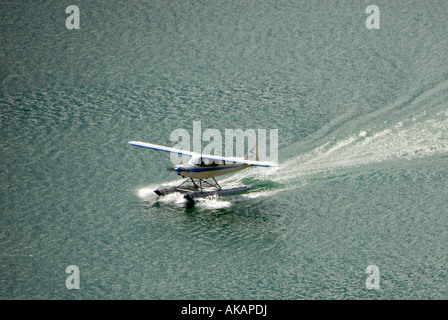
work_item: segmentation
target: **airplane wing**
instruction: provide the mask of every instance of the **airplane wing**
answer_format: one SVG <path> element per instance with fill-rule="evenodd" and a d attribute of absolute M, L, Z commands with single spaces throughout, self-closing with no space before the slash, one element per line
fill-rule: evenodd
<path fill-rule="evenodd" d="M 173 153 L 176 153 L 191 156 L 195 155 L 195 153 L 188 151 L 185 150 L 168 147 L 163 146 L 144 142 L 136 141 L 127 142 L 132 145 L 151 149 Z"/>
<path fill-rule="evenodd" d="M 132 145 L 151 149 L 173 153 L 181 154 L 190 156 L 197 155 L 203 158 L 213 160 L 231 162 L 243 164 L 251 166 L 273 167 L 277 167 L 279 165 L 268 162 L 257 161 L 234 157 L 226 157 L 211 155 L 198 154 L 194 152 L 189 151 L 180 149 L 163 146 L 137 141 L 131 141 L 127 143 Z"/>

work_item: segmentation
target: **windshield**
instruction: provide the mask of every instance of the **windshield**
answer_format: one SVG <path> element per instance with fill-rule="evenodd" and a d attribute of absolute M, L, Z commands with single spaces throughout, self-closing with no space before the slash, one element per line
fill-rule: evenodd
<path fill-rule="evenodd" d="M 199 156 L 192 156 L 188 163 L 190 164 L 199 165 L 201 164 L 201 157 Z"/>

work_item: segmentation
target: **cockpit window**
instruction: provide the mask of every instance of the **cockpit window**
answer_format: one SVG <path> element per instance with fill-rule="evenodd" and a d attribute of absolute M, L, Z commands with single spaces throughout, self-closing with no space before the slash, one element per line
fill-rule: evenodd
<path fill-rule="evenodd" d="M 201 164 L 201 157 L 199 156 L 192 156 L 189 162 L 190 164 L 199 165 Z"/>
<path fill-rule="evenodd" d="M 218 166 L 218 165 L 223 163 L 222 161 L 205 158 L 202 157 L 198 155 L 196 156 L 192 156 L 189 162 L 187 163 L 199 166 L 211 166 L 213 167 Z"/>

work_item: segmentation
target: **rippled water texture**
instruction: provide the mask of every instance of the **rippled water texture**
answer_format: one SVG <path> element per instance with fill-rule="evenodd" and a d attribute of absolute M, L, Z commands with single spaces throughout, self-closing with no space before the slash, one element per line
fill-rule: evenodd
<path fill-rule="evenodd" d="M 448 233 L 448 74 L 447 1 L 378 2 L 381 29 L 369 30 L 365 27 L 367 1 L 272 1 L 80 1 L 80 30 L 68 30 L 65 25 L 67 4 L 50 1 L 1 2 L 0 17 L 0 149 L 0 299 L 447 299 Z M 203 199 L 191 206 L 179 194 L 159 198 L 152 192 L 158 185 L 178 183 L 177 175 L 165 168 L 173 165 L 158 153 L 127 145 L 128 140 L 138 140 L 171 146 L 170 133 L 179 127 L 191 131 L 195 120 L 205 129 L 278 129 L 280 168 L 252 168 L 218 179 L 223 187 L 246 185 L 251 188 L 244 194 Z M 75 264 L 80 270 L 80 290 L 68 290 L 66 267 Z M 380 289 L 366 289 L 367 266 L 376 265 L 380 273 Z"/>

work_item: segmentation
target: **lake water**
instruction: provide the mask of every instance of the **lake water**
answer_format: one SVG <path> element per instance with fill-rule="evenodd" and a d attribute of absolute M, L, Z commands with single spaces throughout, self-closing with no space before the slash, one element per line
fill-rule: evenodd
<path fill-rule="evenodd" d="M 448 299 L 448 63 L 448 1 L 375 1 L 188 1 L 91 1 L 76 2 L 80 12 L 80 29 L 66 29 L 68 3 L 52 1 L 1 2 L 0 17 L 0 149 L 0 299 Z M 278 129 L 279 168 L 252 168 L 218 179 L 223 187 L 245 185 L 252 187 L 248 193 L 199 201 L 193 207 L 186 204 L 180 195 L 159 198 L 151 191 L 159 185 L 179 181 L 174 173 L 164 169 L 173 164 L 157 153 L 127 145 L 133 139 L 171 146 L 170 135 L 177 127 L 192 131 L 193 121 L 201 121 L 203 129 Z M 380 11 L 380 29 L 366 29 L 366 6 L 376 4 Z M 72 264 L 80 268 L 80 290 L 68 290 L 66 268 Z M 379 289 L 366 288 L 367 266 L 376 265 L 379 271 Z"/>

